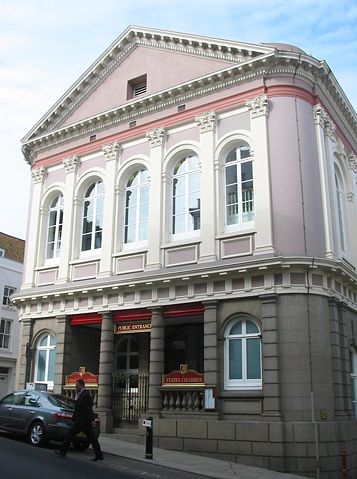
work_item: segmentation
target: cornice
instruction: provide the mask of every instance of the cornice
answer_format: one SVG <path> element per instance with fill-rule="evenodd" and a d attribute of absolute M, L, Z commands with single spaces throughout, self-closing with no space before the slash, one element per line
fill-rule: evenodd
<path fill-rule="evenodd" d="M 26 159 L 31 165 L 35 155 L 51 146 L 55 146 L 89 134 L 113 127 L 119 124 L 128 122 L 211 94 L 229 88 L 253 81 L 260 78 L 269 78 L 277 76 L 288 76 L 301 79 L 308 83 L 313 89 L 318 82 L 320 88 L 324 88 L 327 96 L 326 84 L 331 90 L 329 97 L 340 113 L 340 117 L 347 129 L 357 136 L 357 118 L 353 110 L 348 110 L 341 95 L 335 96 L 335 86 L 331 84 L 321 82 L 321 78 L 329 76 L 322 63 L 306 55 L 302 60 L 301 56 L 293 53 L 289 55 L 274 52 L 218 71 L 178 85 L 151 95 L 130 101 L 113 109 L 45 134 L 27 142 L 23 146 L 23 151 Z"/>

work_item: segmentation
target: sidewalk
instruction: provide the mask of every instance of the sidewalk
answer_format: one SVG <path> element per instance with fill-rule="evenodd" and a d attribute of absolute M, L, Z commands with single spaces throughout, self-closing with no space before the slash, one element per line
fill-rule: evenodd
<path fill-rule="evenodd" d="M 131 443 L 118 439 L 115 434 L 100 434 L 100 442 L 103 452 L 165 467 L 203 475 L 209 477 L 221 479 L 300 479 L 303 477 L 292 474 L 275 472 L 265 469 L 244 465 L 202 456 L 195 455 L 182 452 L 153 448 L 153 460 L 145 459 L 145 445 Z"/>

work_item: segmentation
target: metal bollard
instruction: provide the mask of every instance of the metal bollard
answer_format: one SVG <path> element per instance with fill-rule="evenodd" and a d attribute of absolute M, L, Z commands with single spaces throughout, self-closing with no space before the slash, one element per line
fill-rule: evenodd
<path fill-rule="evenodd" d="M 143 426 L 146 427 L 146 445 L 145 458 L 148 459 L 153 459 L 153 417 L 149 417 L 145 420 L 143 420 Z"/>

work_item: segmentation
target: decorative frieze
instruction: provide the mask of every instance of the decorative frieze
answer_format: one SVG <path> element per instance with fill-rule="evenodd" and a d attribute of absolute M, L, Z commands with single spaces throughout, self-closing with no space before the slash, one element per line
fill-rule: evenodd
<path fill-rule="evenodd" d="M 102 148 L 102 152 L 103 151 L 107 162 L 110 161 L 116 160 L 120 151 L 120 145 L 118 142 L 115 142 L 104 145 Z"/>
<path fill-rule="evenodd" d="M 35 183 L 35 184 L 43 182 L 46 175 L 47 169 L 41 166 L 33 170 L 31 174 L 32 176 L 33 183 Z"/>
<path fill-rule="evenodd" d="M 207 112 L 195 118 L 195 120 L 198 125 L 200 129 L 201 134 L 202 133 L 210 131 L 214 131 L 215 125 L 216 127 L 216 122 L 217 120 L 215 112 L 211 111 L 212 112 Z"/>
<path fill-rule="evenodd" d="M 357 156 L 353 153 L 351 153 L 348 160 L 350 169 L 355 173 L 357 173 Z"/>
<path fill-rule="evenodd" d="M 269 107 L 269 103 L 268 96 L 266 95 L 262 95 L 247 101 L 246 105 L 251 114 L 251 119 L 256 118 L 262 116 L 266 116 L 268 115 Z"/>
<path fill-rule="evenodd" d="M 151 131 L 146 133 L 146 137 L 148 140 L 151 148 L 162 145 L 166 138 L 166 131 L 162 126 Z"/>
<path fill-rule="evenodd" d="M 72 173 L 75 172 L 79 164 L 79 158 L 76 156 L 72 156 L 65 159 L 64 159 L 63 163 L 65 170 L 66 174 Z"/>
<path fill-rule="evenodd" d="M 326 133 L 332 141 L 336 142 L 336 129 L 335 125 L 326 111 L 322 106 L 321 104 L 316 104 L 313 108 L 314 121 L 315 125 L 319 125 L 324 129 Z"/>

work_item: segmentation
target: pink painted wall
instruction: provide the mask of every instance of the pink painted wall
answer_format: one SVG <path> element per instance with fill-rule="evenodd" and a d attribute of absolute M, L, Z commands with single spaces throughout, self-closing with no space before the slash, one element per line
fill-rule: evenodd
<path fill-rule="evenodd" d="M 128 81 L 141 76 L 147 74 L 147 94 L 151 94 L 177 84 L 223 68 L 233 63 L 193 56 L 185 54 L 139 46 L 117 68 L 92 94 L 89 101 L 85 100 L 63 124 L 64 126 L 96 114 L 119 106 L 127 101 L 127 85 Z"/>
<path fill-rule="evenodd" d="M 194 141 L 199 142 L 199 130 L 198 126 L 196 127 L 195 127 L 171 134 L 169 134 L 167 141 L 166 147 L 166 151 L 167 151 L 176 144 L 182 141 Z"/>
<path fill-rule="evenodd" d="M 141 156 L 143 155 L 150 156 L 150 146 L 148 141 L 126 148 L 123 148 L 120 158 L 120 162 L 121 164 L 129 158 L 133 156 L 139 155 Z"/>
<path fill-rule="evenodd" d="M 98 157 L 88 160 L 81 162 L 80 163 L 79 171 L 79 175 L 82 175 L 83 173 L 91 168 L 95 168 L 99 167 L 105 169 L 105 159 L 103 154 L 98 153 Z"/>
<path fill-rule="evenodd" d="M 273 220 L 273 233 L 274 243 L 278 253 L 284 255 L 305 255 L 304 228 L 304 214 L 305 216 L 307 256 L 324 256 L 324 237 L 320 186 L 319 177 L 316 140 L 314 136 L 314 125 L 311 105 L 302 100 L 296 100 L 296 111 L 294 98 L 280 97 L 273 97 L 271 101 L 268 124 L 269 134 Z M 301 191 L 299 157 L 300 148 L 301 166 L 303 182 L 303 196 Z M 302 203 L 304 200 L 305 205 L 304 212 Z"/>
<path fill-rule="evenodd" d="M 245 112 L 243 113 L 226 118 L 220 119 L 218 126 L 218 138 L 220 138 L 234 130 L 238 130 L 242 129 L 250 131 L 250 112 Z"/>
<path fill-rule="evenodd" d="M 46 177 L 45 184 L 45 188 L 47 188 L 53 184 L 59 182 L 65 183 L 65 172 L 64 168 L 49 172 Z"/>

